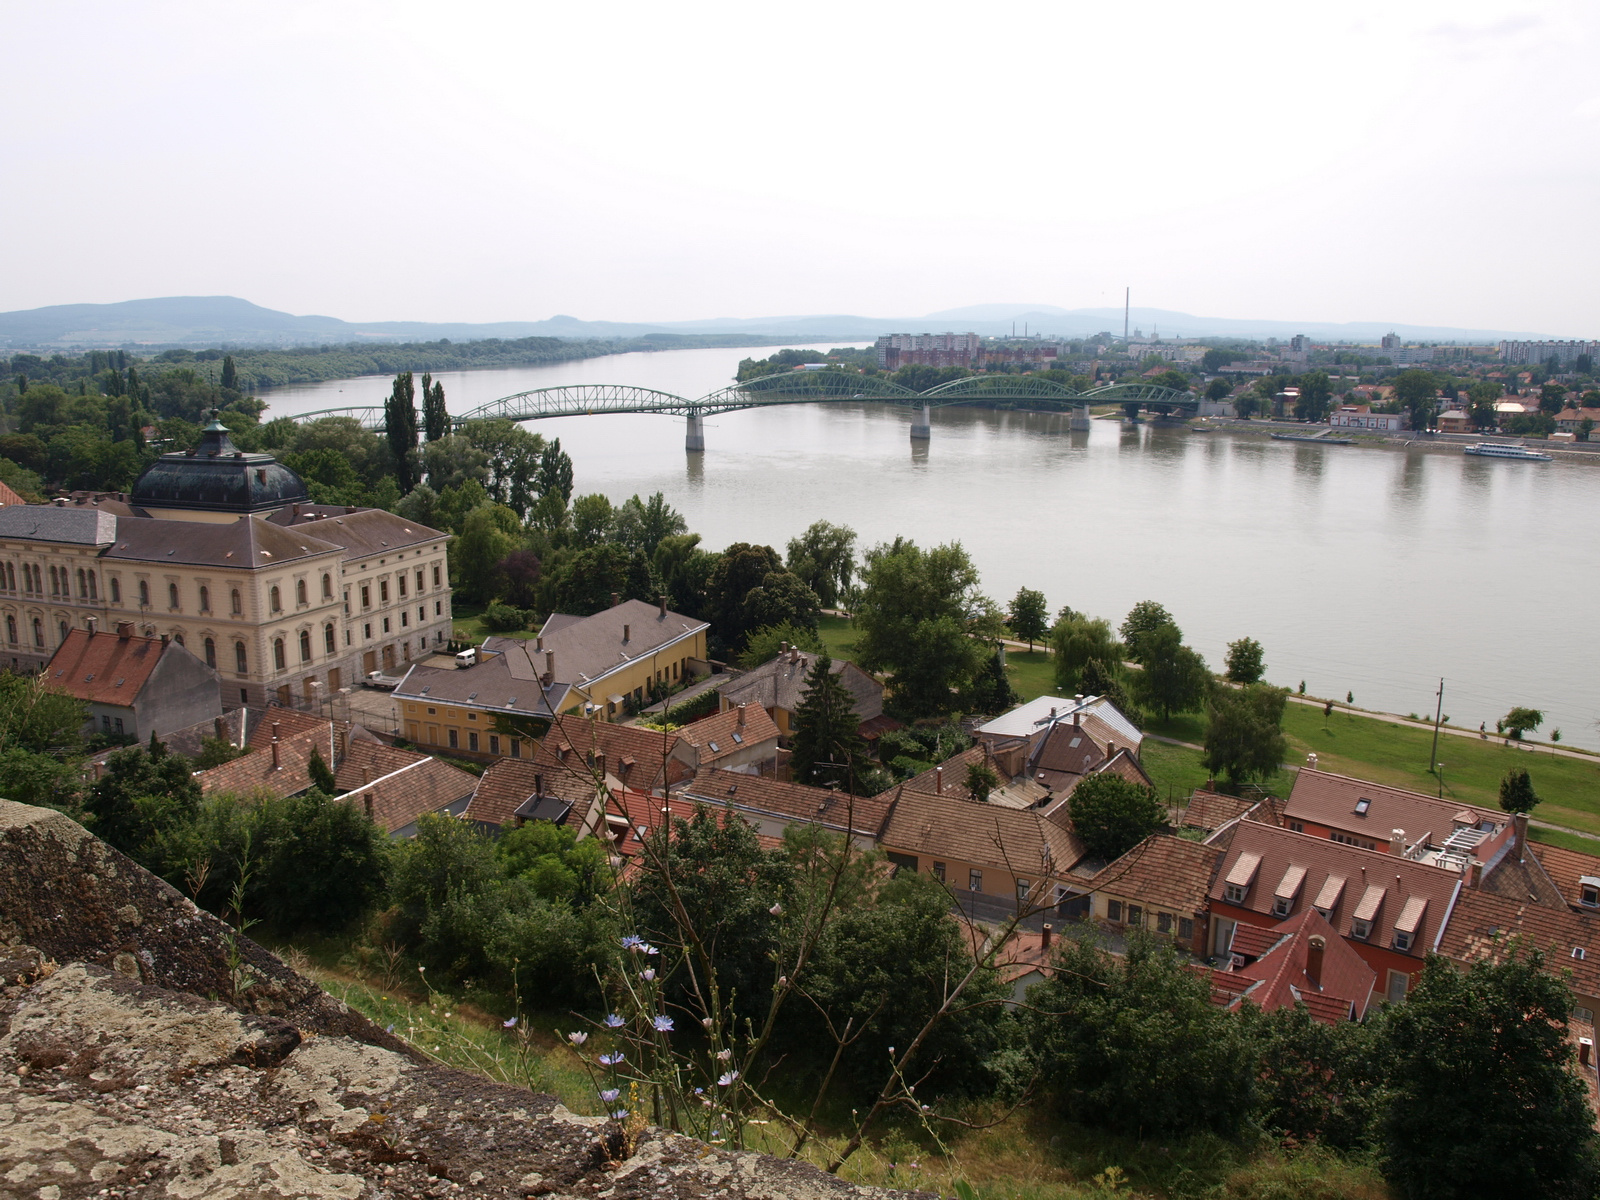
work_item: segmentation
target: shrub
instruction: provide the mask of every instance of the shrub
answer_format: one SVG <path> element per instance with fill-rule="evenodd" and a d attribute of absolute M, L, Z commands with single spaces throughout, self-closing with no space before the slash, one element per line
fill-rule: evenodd
<path fill-rule="evenodd" d="M 499 603 L 489 605 L 484 615 L 484 624 L 491 631 L 503 633 L 520 631 L 526 629 L 529 623 L 529 612 L 511 605 Z"/>

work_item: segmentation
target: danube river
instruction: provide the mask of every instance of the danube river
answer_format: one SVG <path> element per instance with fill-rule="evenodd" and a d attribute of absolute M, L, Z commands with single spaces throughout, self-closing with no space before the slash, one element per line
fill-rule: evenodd
<path fill-rule="evenodd" d="M 931 443 L 909 441 L 910 410 L 879 404 L 854 403 L 753 409 L 707 419 L 705 454 L 685 455 L 683 418 L 595 415 L 537 422 L 530 427 L 561 440 L 574 462 L 577 492 L 604 492 L 615 502 L 661 490 L 711 549 L 744 540 L 779 548 L 819 517 L 855 528 L 864 546 L 902 534 L 924 544 L 960 539 L 981 570 L 985 590 L 1004 604 L 1021 585 L 1044 590 L 1052 610 L 1063 604 L 1118 623 L 1134 602 L 1154 598 L 1170 609 L 1189 642 L 1220 670 L 1227 641 L 1248 635 L 1264 643 L 1270 681 L 1386 711 L 1432 713 L 1439 676 L 1445 679 L 1445 712 L 1456 725 L 1490 726 L 1514 704 L 1543 708 L 1565 743 L 1600 749 L 1595 668 L 1585 600 L 1597 576 L 1582 517 L 1600 511 L 1600 468 L 1580 462 L 1527 463 L 1467 458 L 1458 450 L 1314 446 L 1097 419 L 1089 432 L 1070 433 L 1064 416 L 953 408 L 934 410 Z M 739 359 L 768 350 L 691 350 L 621 355 L 553 366 L 441 374 L 453 413 L 520 390 L 570 383 L 625 383 L 697 398 L 729 383 Z M 355 379 L 267 392 L 271 417 L 340 405 L 382 404 L 388 380 Z"/>

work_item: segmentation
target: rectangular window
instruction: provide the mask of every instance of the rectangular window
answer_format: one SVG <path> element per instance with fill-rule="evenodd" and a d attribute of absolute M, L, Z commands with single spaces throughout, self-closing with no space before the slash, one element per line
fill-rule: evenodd
<path fill-rule="evenodd" d="M 1178 935 L 1180 939 L 1186 942 L 1192 941 L 1194 936 L 1194 922 L 1193 918 L 1185 917 L 1180 917 L 1178 921 Z"/>
<path fill-rule="evenodd" d="M 124 724 L 122 718 L 116 718 L 114 722 L 114 728 L 116 733 L 120 735 L 124 732 Z"/>
<path fill-rule="evenodd" d="M 968 886 L 970 891 L 979 892 L 982 890 L 982 872 L 979 870 L 969 870 L 969 884 Z"/>
<path fill-rule="evenodd" d="M 1279 897 L 1275 899 L 1273 911 L 1275 916 L 1284 917 L 1289 915 L 1293 907 L 1293 897 Z"/>
<path fill-rule="evenodd" d="M 512 738 L 510 741 L 510 753 L 512 758 L 521 758 L 521 746 L 520 739 Z"/>
<path fill-rule="evenodd" d="M 468 731 L 468 749 L 475 752 L 479 750 L 479 735 L 477 731 Z"/>
<path fill-rule="evenodd" d="M 364 609 L 371 607 L 370 586 L 364 584 L 361 588 L 361 602 Z"/>
<path fill-rule="evenodd" d="M 1143 911 L 1142 906 L 1130 904 L 1128 907 L 1128 918 L 1127 923 L 1131 926 L 1142 926 Z"/>
<path fill-rule="evenodd" d="M 1392 1003 L 1398 1003 L 1403 1001 L 1408 989 L 1409 978 L 1405 973 L 1391 970 L 1388 975 L 1387 999 Z"/>
<path fill-rule="evenodd" d="M 1398 951 L 1407 952 L 1411 949 L 1414 933 L 1398 930 L 1394 933 L 1393 947 Z"/>
<path fill-rule="evenodd" d="M 1157 917 L 1157 931 L 1161 933 L 1170 934 L 1172 931 L 1172 914 L 1165 912 L 1158 912 Z"/>
<path fill-rule="evenodd" d="M 397 580 L 398 586 L 398 596 L 403 599 L 407 596 L 407 581 L 405 575 L 400 575 Z"/>
<path fill-rule="evenodd" d="M 111 719 L 109 715 L 105 715 L 103 714 L 101 718 L 102 726 L 103 731 L 109 733 L 111 729 Z"/>
<path fill-rule="evenodd" d="M 435 601 L 435 612 L 436 616 L 442 615 L 442 601 Z"/>
<path fill-rule="evenodd" d="M 489 747 L 490 753 L 498 755 L 501 751 L 500 746 L 500 739 L 498 735 L 491 734 L 489 737 Z"/>
<path fill-rule="evenodd" d="M 1580 892 L 1580 901 L 1583 906 L 1590 907 L 1600 907 L 1600 888 L 1592 885 L 1582 885 Z"/>
<path fill-rule="evenodd" d="M 379 582 L 380 603 L 385 604 L 389 603 L 389 588 L 388 581 L 384 580 Z"/>
<path fill-rule="evenodd" d="M 448 746 L 453 749 L 458 748 L 458 730 L 452 727 L 448 731 Z"/>
<path fill-rule="evenodd" d="M 1572 1012 L 1572 1017 L 1577 1020 L 1592 1024 L 1594 1021 L 1594 1015 L 1592 1009 L 1584 1006 L 1575 1006 Z"/>
<path fill-rule="evenodd" d="M 946 878 L 946 863 L 934 861 L 931 867 L 931 872 L 934 877 L 941 882 L 944 882 Z"/>
<path fill-rule="evenodd" d="M 382 629 L 385 634 L 391 633 L 391 618 L 385 616 L 382 620 Z"/>
<path fill-rule="evenodd" d="M 1245 885 L 1228 883 L 1225 887 L 1225 897 L 1228 902 L 1234 904 L 1244 904 L 1248 889 Z"/>
<path fill-rule="evenodd" d="M 1030 881 L 1018 877 L 1016 880 L 1016 897 L 1018 904 L 1026 904 L 1031 888 Z"/>
<path fill-rule="evenodd" d="M 1120 923 L 1123 918 L 1123 905 L 1121 901 L 1112 899 L 1107 901 L 1107 919 L 1112 922 Z"/>
<path fill-rule="evenodd" d="M 1291 820 L 1289 823 L 1289 827 L 1292 831 L 1300 833 L 1306 832 L 1303 821 Z"/>
<path fill-rule="evenodd" d="M 402 627 L 409 627 L 409 611 L 401 611 L 401 623 Z"/>
<path fill-rule="evenodd" d="M 441 585 L 441 569 L 439 565 L 435 564 L 432 568 L 433 586 L 436 588 Z"/>
<path fill-rule="evenodd" d="M 1369 920 L 1353 919 L 1351 926 L 1351 936 L 1358 939 L 1365 940 L 1370 936 L 1371 928 L 1371 923 Z"/>

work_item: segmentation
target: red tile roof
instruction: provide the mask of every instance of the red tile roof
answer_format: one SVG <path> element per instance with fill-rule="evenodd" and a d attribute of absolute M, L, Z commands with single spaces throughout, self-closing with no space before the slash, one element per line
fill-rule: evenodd
<path fill-rule="evenodd" d="M 1600 911 L 1582 904 L 1582 886 L 1580 881 L 1583 877 L 1600 878 L 1600 857 L 1553 845 L 1529 841 L 1529 848 L 1560 892 L 1568 905 L 1581 911 Z"/>
<path fill-rule="evenodd" d="M 758 704 L 746 704 L 743 709 L 736 708 L 713 714 L 679 729 L 676 735 L 696 750 L 697 765 L 701 768 L 766 743 L 769 751 L 775 748 L 781 734 L 771 716 Z"/>
<path fill-rule="evenodd" d="M 1427 836 L 1436 846 L 1452 833 L 1461 814 L 1463 823 L 1492 822 L 1497 832 L 1504 829 L 1511 819 L 1505 812 L 1481 808 L 1304 767 L 1298 772 L 1283 814 L 1287 820 L 1310 822 L 1365 837 L 1382 849 L 1388 846 L 1393 830 L 1404 830 L 1407 848 Z"/>
<path fill-rule="evenodd" d="M 1196 788 L 1184 813 L 1182 823 L 1186 826 L 1199 829 L 1209 833 L 1219 828 L 1230 820 L 1241 817 L 1256 805 L 1256 800 L 1222 794 Z"/>
<path fill-rule="evenodd" d="M 1225 849 L 1169 835 L 1157 834 L 1148 838 L 1094 875 L 1087 885 L 1093 891 L 1182 914 L 1204 911 L 1215 872 L 1225 854 Z"/>
<path fill-rule="evenodd" d="M 477 777 L 448 763 L 417 752 L 382 746 L 383 755 L 372 755 L 374 762 L 391 768 L 386 774 L 344 792 L 339 798 L 362 808 L 379 825 L 392 835 L 410 826 L 422 815 L 441 811 L 470 797 L 479 782 Z"/>
<path fill-rule="evenodd" d="M 1441 954 L 1465 966 L 1480 960 L 1502 961 L 1508 938 L 1516 936 L 1525 947 L 1541 949 L 1548 954 L 1547 969 L 1552 973 L 1566 975 L 1574 992 L 1592 1002 L 1600 998 L 1600 916 L 1516 901 L 1478 890 L 1466 890 L 1458 902 L 1439 948 Z M 1582 951 L 1583 958 L 1574 957 L 1574 950 Z"/>
<path fill-rule="evenodd" d="M 1271 930 L 1272 942 L 1246 956 L 1257 960 L 1235 969 L 1213 970 L 1213 988 L 1223 993 L 1218 1002 L 1232 1008 L 1246 999 L 1267 1012 L 1304 1002 L 1314 1018 L 1329 1024 L 1363 1016 L 1377 975 L 1315 909 L 1310 908 Z M 1315 981 L 1308 974 L 1311 937 L 1321 936 L 1325 942 L 1321 969 Z M 1234 953 L 1246 954 L 1236 941 Z"/>
<path fill-rule="evenodd" d="M 130 636 L 125 638 L 104 631 L 91 635 L 87 630 L 72 629 L 45 667 L 43 677 L 46 684 L 86 702 L 131 707 L 164 653 L 187 654 L 183 647 L 155 638 Z"/>
<path fill-rule="evenodd" d="M 890 807 L 888 796 L 867 798 L 753 775 L 703 767 L 680 793 L 684 798 L 772 817 L 794 823 L 816 823 L 841 831 L 848 821 L 854 831 L 876 838 L 882 828 Z"/>
<path fill-rule="evenodd" d="M 1084 846 L 1075 833 L 1042 818 L 1037 811 L 1021 810 L 959 798 L 919 793 L 906 783 L 893 791 L 893 804 L 879 840 L 885 849 L 919 854 L 934 859 L 960 861 L 1017 874 L 1038 874 L 1061 879 L 1085 856 Z"/>
<path fill-rule="evenodd" d="M 283 797 L 306 791 L 312 786 L 308 765 L 313 747 L 325 749 L 326 739 L 319 731 L 310 731 L 279 741 L 277 748 L 278 767 L 274 767 L 273 747 L 253 748 L 243 756 L 196 774 L 205 795 L 224 793 L 246 796 L 262 790 Z"/>
<path fill-rule="evenodd" d="M 1294 916 L 1330 894 L 1338 897 L 1329 910 L 1329 922 L 1342 936 L 1353 937 L 1351 921 L 1358 917 L 1373 922 L 1369 936 L 1361 940 L 1377 947 L 1392 948 L 1394 930 L 1408 915 L 1416 915 L 1416 934 L 1408 951 L 1395 951 L 1420 959 L 1433 948 L 1464 879 L 1460 873 L 1278 827 L 1245 820 L 1233 827 L 1233 839 L 1210 893 L 1213 903 L 1226 903 L 1260 915 L 1264 924 L 1278 925 L 1274 910 L 1275 893 L 1296 871 L 1304 872 L 1288 915 Z M 1229 881 L 1246 883 L 1248 890 L 1242 902 L 1227 901 L 1225 890 Z"/>

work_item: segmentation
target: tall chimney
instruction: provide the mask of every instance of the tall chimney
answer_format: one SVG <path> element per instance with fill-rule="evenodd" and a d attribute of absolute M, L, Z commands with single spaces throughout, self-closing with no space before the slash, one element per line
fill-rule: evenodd
<path fill-rule="evenodd" d="M 535 774 L 535 784 L 534 795 L 537 797 L 543 795 L 543 778 L 542 774 Z"/>
<path fill-rule="evenodd" d="M 554 667 L 554 653 L 553 649 L 545 649 L 546 665 L 546 672 L 553 680 L 555 676 Z"/>
<path fill-rule="evenodd" d="M 623 643 L 626 644 L 631 640 L 631 624 L 624 624 L 623 631 Z"/>
<path fill-rule="evenodd" d="M 1043 923 L 1041 931 L 1041 951 L 1047 950 L 1050 946 L 1052 940 L 1053 928 L 1050 923 Z"/>
<path fill-rule="evenodd" d="M 535 648 L 536 652 L 542 652 L 544 648 L 543 638 L 541 634 L 535 637 Z"/>
<path fill-rule="evenodd" d="M 227 741 L 225 723 L 221 716 L 214 718 L 213 726 L 215 739 L 221 741 Z"/>
<path fill-rule="evenodd" d="M 737 726 L 742 729 L 745 725 L 746 721 L 746 703 L 740 703 L 737 707 Z"/>
<path fill-rule="evenodd" d="M 170 636 L 164 633 L 160 635 L 160 643 L 164 648 L 169 642 Z"/>
<path fill-rule="evenodd" d="M 1513 848 L 1519 862 L 1525 861 L 1525 847 L 1528 825 L 1528 813 L 1518 813 L 1513 816 Z"/>
<path fill-rule="evenodd" d="M 942 794 L 943 788 L 943 770 L 942 766 L 935 766 L 935 777 L 936 793 Z"/>
<path fill-rule="evenodd" d="M 1073 713 L 1073 727 L 1081 727 L 1081 713 L 1075 709 Z"/>
<path fill-rule="evenodd" d="M 780 656 L 787 656 L 789 651 L 789 644 L 786 640 L 780 642 Z"/>
<path fill-rule="evenodd" d="M 616 607 L 620 602 L 620 594 L 616 592 L 612 592 L 610 595 L 611 607 Z"/>
<path fill-rule="evenodd" d="M 1389 851 L 1392 856 L 1403 857 L 1405 848 L 1404 843 L 1405 830 L 1401 829 L 1394 829 L 1391 834 Z"/>
<path fill-rule="evenodd" d="M 271 743 L 272 769 L 275 771 L 281 769 L 280 752 L 280 743 L 275 731 Z"/>
<path fill-rule="evenodd" d="M 133 622 L 129 621 L 117 622 L 116 631 L 118 637 L 123 640 L 130 638 L 133 632 L 134 626 Z"/>
<path fill-rule="evenodd" d="M 667 615 L 667 596 L 663 594 L 658 597 L 659 609 L 659 615 L 663 620 Z"/>
<path fill-rule="evenodd" d="M 87 630 L 91 638 L 97 633 L 97 617 L 91 616 L 86 619 Z"/>
<path fill-rule="evenodd" d="M 1307 958 L 1305 972 L 1312 985 L 1320 991 L 1322 987 L 1321 978 L 1323 971 L 1323 962 L 1326 943 L 1323 935 L 1312 935 L 1308 941 Z"/>

